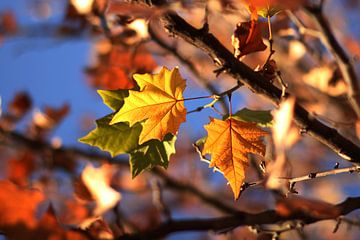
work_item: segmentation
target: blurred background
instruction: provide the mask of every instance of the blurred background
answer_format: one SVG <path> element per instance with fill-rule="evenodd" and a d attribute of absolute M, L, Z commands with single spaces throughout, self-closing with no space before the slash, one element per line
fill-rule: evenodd
<path fill-rule="evenodd" d="M 40 189 L 42 196 L 35 199 L 32 193 L 26 194 L 22 201 L 14 197 L 26 190 L 0 191 L 2 201 L 32 205 L 37 215 L 24 218 L 30 225 L 23 227 L 1 219 L 0 224 L 11 232 L 18 231 L 14 239 L 29 236 L 32 222 L 43 228 L 34 239 L 46 239 L 53 235 L 70 234 L 57 225 L 47 228 L 38 223 L 44 213 L 57 218 L 61 224 L 73 228 L 84 226 L 91 228 L 91 234 L 99 239 L 113 239 L 124 233 L 154 227 L 169 216 L 156 203 L 156 193 L 162 196 L 162 203 L 171 213 L 172 218 L 224 216 L 224 212 L 204 202 L 193 194 L 170 185 L 167 176 L 185 186 L 190 185 L 234 208 L 251 212 L 256 212 L 274 207 L 274 200 L 270 192 L 261 186 L 249 187 L 236 202 L 222 174 L 212 171 L 200 158 L 191 143 L 206 135 L 203 125 L 209 123 L 209 116 L 221 118 L 220 114 L 211 109 L 188 114 L 186 123 L 181 125 L 176 146 L 177 153 L 172 156 L 167 171 L 145 172 L 133 180 L 127 166 L 127 156 L 118 157 L 119 164 L 107 164 L 111 155 L 77 141 L 95 127 L 95 120 L 111 112 L 103 103 L 96 90 L 100 89 L 111 90 L 132 88 L 132 73 L 157 73 L 163 65 L 169 68 L 179 66 L 181 75 L 186 79 L 185 97 L 206 96 L 225 91 L 236 85 L 236 81 L 223 74 L 215 76 L 216 67 L 210 58 L 198 49 L 166 34 L 158 19 L 163 9 L 151 11 L 141 8 L 127 8 L 115 1 L 106 12 L 106 0 L 0 0 L 0 95 L 1 99 L 0 176 L 22 187 Z M 299 20 L 308 30 L 316 28 L 311 16 L 298 5 L 291 13 L 284 11 L 272 18 L 276 65 L 291 92 L 304 107 L 327 125 L 337 128 L 341 134 L 359 143 L 360 126 L 346 99 L 347 88 L 332 54 L 315 34 L 303 34 L 299 27 Z M 207 1 L 175 1 L 165 7 L 176 11 L 193 25 L 202 26 L 207 5 L 210 31 L 232 52 L 231 36 L 237 23 L 248 20 L 249 14 L 242 1 L 211 0 Z M 356 0 L 326 0 L 323 11 L 334 33 L 359 73 L 360 40 L 360 2 Z M 294 144 L 287 154 L 290 164 L 289 175 L 295 177 L 331 169 L 338 163 L 343 168 L 351 165 L 311 137 L 303 134 L 297 137 Z M 298 183 L 295 188 L 299 195 L 336 204 L 351 196 L 359 196 L 359 177 L 357 173 L 347 173 Z M 349 217 L 355 224 L 342 224 L 337 232 L 333 233 L 336 221 L 325 221 L 304 227 L 304 233 L 297 230 L 283 232 L 280 239 L 360 239 L 357 218 L 358 212 L 353 212 Z M 172 235 L 166 239 L 272 239 L 266 231 L 254 231 L 254 227 L 240 227 L 224 234 L 212 233 L 181 233 Z M 234 112 L 246 107 L 255 110 L 273 110 L 273 104 L 243 87 L 235 93 L 232 106 Z M 104 184 L 105 194 L 121 201 L 99 211 L 100 198 L 85 180 L 86 173 Z M 253 156 L 247 174 L 247 182 L 260 180 L 259 163 L 272 159 Z M 268 51 L 248 55 L 242 60 L 254 69 L 266 60 Z M 208 99 L 185 102 L 188 112 L 208 103 Z M 214 106 L 223 115 L 228 112 L 226 99 Z M 264 39 L 268 39 L 267 22 L 262 19 L 262 32 Z M 101 212 L 102 218 L 96 217 L 96 210 Z M 5 205 L 14 212 L 16 206 Z M 271 145 L 270 138 L 265 141 Z"/>

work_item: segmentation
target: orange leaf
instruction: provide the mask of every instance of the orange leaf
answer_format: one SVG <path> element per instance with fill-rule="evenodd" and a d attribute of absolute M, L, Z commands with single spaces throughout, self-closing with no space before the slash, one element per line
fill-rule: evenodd
<path fill-rule="evenodd" d="M 7 178 L 13 182 L 21 186 L 25 186 L 28 182 L 28 178 L 35 168 L 35 157 L 32 152 L 28 151 L 24 151 L 26 152 L 21 152 L 19 155 L 14 158 L 10 159 L 7 166 Z"/>
<path fill-rule="evenodd" d="M 266 50 L 266 46 L 263 42 L 260 30 L 259 24 L 255 21 L 248 21 L 250 22 L 246 22 L 238 23 L 234 32 L 232 36 L 232 44 L 235 50 L 234 54 L 236 58 L 240 58 L 240 57 L 254 52 Z"/>
<path fill-rule="evenodd" d="M 2 180 L 0 183 L 0 213 L 0 230 L 4 231 L 9 230 L 16 225 L 20 225 L 24 226 L 28 228 L 34 228 L 37 222 L 35 216 L 36 211 L 39 203 L 44 200 L 44 196 L 41 192 L 37 191 L 20 188 L 8 181 Z"/>
<path fill-rule="evenodd" d="M 186 85 L 184 80 L 180 75 L 178 68 L 171 70 L 164 67 L 158 74 L 150 75 L 152 74 L 135 74 L 134 77 L 140 87 L 140 91 L 129 90 L 129 98 L 126 98 L 123 107 L 115 115 L 110 124 L 114 124 L 120 122 L 129 122 L 131 127 L 135 123 L 146 120 L 139 138 L 139 145 L 151 139 L 157 139 L 162 141 L 166 134 L 171 133 L 176 136 L 180 124 L 186 120 L 186 108 L 184 107 L 183 94 Z"/>
<path fill-rule="evenodd" d="M 208 133 L 208 136 L 203 149 L 203 154 L 211 154 L 211 161 L 209 166 L 219 168 L 223 173 L 225 177 L 229 182 L 234 194 L 235 199 L 239 198 L 240 190 L 245 178 L 245 168 L 248 164 L 248 160 L 247 153 L 254 153 L 264 155 L 265 153 L 265 146 L 260 138 L 268 133 L 262 130 L 254 123 L 243 122 L 230 118 L 224 121 L 210 117 L 210 122 L 208 125 L 204 126 Z"/>

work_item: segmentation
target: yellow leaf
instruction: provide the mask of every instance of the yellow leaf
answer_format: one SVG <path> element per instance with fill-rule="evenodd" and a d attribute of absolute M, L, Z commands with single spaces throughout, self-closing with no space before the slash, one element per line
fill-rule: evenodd
<path fill-rule="evenodd" d="M 164 66 L 158 74 L 136 74 L 133 76 L 140 88 L 140 91 L 129 90 L 129 98 L 126 98 L 123 107 L 115 115 L 110 124 L 114 124 L 120 122 L 129 122 L 130 126 L 141 121 L 146 120 L 139 138 L 139 145 L 151 139 L 157 139 L 162 141 L 166 134 L 170 133 L 176 135 L 179 128 L 180 124 L 186 120 L 186 109 L 184 106 L 183 92 L 186 86 L 185 81 L 180 75 L 178 68 L 170 70 L 165 67 Z"/>
<path fill-rule="evenodd" d="M 248 153 L 254 153 L 264 155 L 265 153 L 265 146 L 260 138 L 261 137 L 266 135 L 267 133 L 259 128 L 255 123 L 243 122 L 230 118 L 224 121 L 218 119 L 210 118 L 210 122 L 208 125 L 204 126 L 208 133 L 207 139 L 204 145 L 203 154 L 211 154 L 211 158 L 210 167 L 216 167 L 222 171 L 225 177 L 229 182 L 234 194 L 235 199 L 239 198 L 240 190 L 245 178 L 245 168 L 248 164 Z"/>

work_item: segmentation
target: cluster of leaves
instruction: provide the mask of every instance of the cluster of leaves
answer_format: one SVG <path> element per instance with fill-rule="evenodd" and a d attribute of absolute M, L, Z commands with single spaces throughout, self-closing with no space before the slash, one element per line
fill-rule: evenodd
<path fill-rule="evenodd" d="M 132 90 L 117 90 L 113 91 L 103 90 L 98 91 L 105 104 L 115 112 L 96 121 L 97 128 L 79 141 L 98 147 L 103 150 L 110 152 L 112 156 L 126 153 L 130 155 L 131 176 L 135 177 L 144 170 L 158 165 L 167 168 L 171 154 L 175 153 L 175 142 L 177 133 L 181 123 L 186 121 L 186 110 L 184 103 L 183 92 L 185 88 L 185 81 L 180 75 L 178 68 L 170 70 L 164 67 L 158 74 L 135 74 L 134 78 L 137 84 L 137 88 Z M 212 154 L 212 160 L 209 167 L 215 167 L 221 170 L 228 181 L 234 193 L 235 198 L 238 198 L 245 176 L 245 168 L 248 164 L 248 153 L 265 154 L 265 146 L 260 138 L 268 133 L 259 128 L 256 122 L 267 124 L 272 120 L 268 112 L 258 111 L 252 111 L 244 109 L 231 116 L 227 116 L 225 120 L 211 118 L 210 123 L 205 126 L 208 136 L 204 145 L 203 154 Z M 244 120 L 249 122 L 243 122 L 238 119 Z"/>

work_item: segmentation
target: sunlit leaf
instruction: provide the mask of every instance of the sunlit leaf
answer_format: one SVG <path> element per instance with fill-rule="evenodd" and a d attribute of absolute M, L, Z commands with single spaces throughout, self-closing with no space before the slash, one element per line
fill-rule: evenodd
<path fill-rule="evenodd" d="M 245 168 L 248 164 L 248 153 L 254 153 L 264 155 L 265 153 L 265 146 L 260 138 L 266 135 L 267 133 L 259 128 L 255 123 L 250 123 L 242 122 L 232 118 L 230 118 L 224 121 L 218 119 L 210 118 L 210 123 L 204 126 L 208 133 L 208 136 L 203 149 L 203 154 L 211 154 L 211 161 L 209 167 L 217 167 L 224 175 L 229 182 L 234 194 L 235 199 L 239 198 L 240 190 L 245 178 Z"/>
<path fill-rule="evenodd" d="M 180 124 L 186 120 L 186 108 L 184 107 L 183 94 L 185 87 L 185 80 L 181 77 L 177 68 L 170 70 L 164 67 L 159 73 L 154 75 L 148 74 L 135 74 L 134 77 L 140 87 L 140 91 L 129 90 L 129 97 L 125 99 L 124 106 L 115 115 L 110 124 L 114 124 L 120 122 L 129 122 L 131 127 L 138 122 L 145 120 L 139 140 L 139 145 L 149 140 L 154 139 L 163 140 L 166 134 L 170 133 L 176 135 L 179 128 Z"/>

